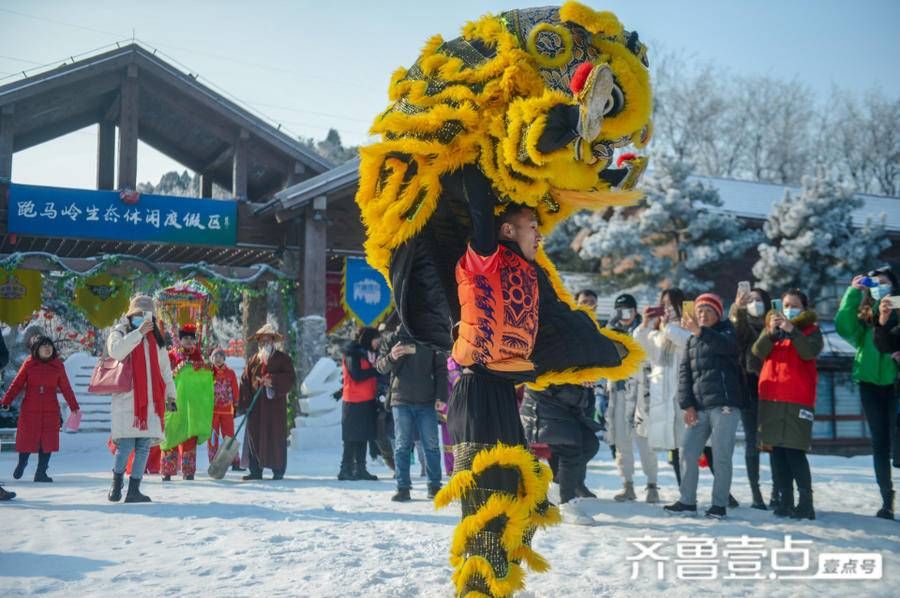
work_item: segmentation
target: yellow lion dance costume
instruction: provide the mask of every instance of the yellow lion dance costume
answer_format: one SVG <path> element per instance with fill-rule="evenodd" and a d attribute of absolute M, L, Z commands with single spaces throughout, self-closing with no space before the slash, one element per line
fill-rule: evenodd
<path fill-rule="evenodd" d="M 651 137 L 651 96 L 646 48 L 635 32 L 626 31 L 615 16 L 571 1 L 560 7 L 522 9 L 483 17 L 464 26 L 461 37 L 446 42 L 438 35 L 428 41 L 414 66 L 394 72 L 389 89 L 391 104 L 371 128 L 382 140 L 361 150 L 360 181 L 356 199 L 367 231 L 366 252 L 369 263 L 389 278 L 402 324 L 416 341 L 447 352 L 453 344 L 453 325 L 461 319 L 455 268 L 467 249 L 471 219 L 466 182 L 476 178 L 489 193 L 497 214 L 511 203 L 525 204 L 536 210 L 543 235 L 576 211 L 634 204 L 641 196 L 632 190 L 647 164 L 644 158 L 620 151 L 630 145 L 641 149 Z M 439 508 L 459 499 L 464 515 L 450 546 L 456 592 L 462 596 L 508 596 L 524 587 L 523 562 L 536 572 L 550 567 L 529 545 L 536 528 L 559 522 L 559 511 L 546 500 L 551 473 L 522 446 L 497 443 L 462 442 L 455 445 L 455 475 L 434 501 Z M 634 373 L 645 356 L 631 338 L 600 328 L 592 314 L 577 307 L 542 248 L 533 264 L 542 280 L 539 323 L 531 358 L 535 369 L 520 380 L 542 390 L 550 385 L 624 379 Z"/>

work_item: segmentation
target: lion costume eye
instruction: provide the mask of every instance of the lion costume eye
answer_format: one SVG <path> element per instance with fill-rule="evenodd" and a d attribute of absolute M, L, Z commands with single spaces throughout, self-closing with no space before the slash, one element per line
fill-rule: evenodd
<path fill-rule="evenodd" d="M 614 84 L 612 88 L 610 98 L 604 108 L 603 116 L 614 116 L 620 112 L 624 105 L 624 95 L 618 85 Z"/>

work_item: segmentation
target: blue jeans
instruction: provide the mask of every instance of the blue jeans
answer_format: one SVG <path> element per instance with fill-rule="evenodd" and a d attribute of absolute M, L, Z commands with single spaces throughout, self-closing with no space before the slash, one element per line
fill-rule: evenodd
<path fill-rule="evenodd" d="M 148 458 L 151 445 L 151 438 L 121 438 L 116 441 L 116 446 L 115 459 L 113 471 L 120 474 L 125 472 L 129 456 L 133 450 L 135 454 L 130 477 L 138 480 L 142 479 Z"/>
<path fill-rule="evenodd" d="M 392 406 L 395 431 L 395 457 L 397 485 L 398 489 L 411 489 L 410 468 L 411 455 L 417 432 L 424 449 L 426 470 L 430 487 L 439 487 L 441 483 L 441 456 L 438 435 L 438 420 L 434 404 L 420 405 L 407 405 L 401 404 Z"/>

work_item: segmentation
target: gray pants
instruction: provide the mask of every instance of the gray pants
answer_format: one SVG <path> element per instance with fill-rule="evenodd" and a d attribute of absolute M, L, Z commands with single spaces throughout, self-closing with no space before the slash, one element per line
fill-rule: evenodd
<path fill-rule="evenodd" d="M 697 411 L 698 420 L 695 425 L 685 429 L 680 456 L 682 479 L 680 489 L 680 502 L 687 505 L 697 505 L 696 499 L 699 471 L 698 460 L 707 441 L 711 437 L 711 445 L 714 461 L 713 465 L 715 470 L 712 499 L 712 506 L 727 507 L 732 477 L 732 460 L 735 444 L 735 436 L 740 417 L 740 409 L 733 407 L 717 407 L 710 409 Z"/>

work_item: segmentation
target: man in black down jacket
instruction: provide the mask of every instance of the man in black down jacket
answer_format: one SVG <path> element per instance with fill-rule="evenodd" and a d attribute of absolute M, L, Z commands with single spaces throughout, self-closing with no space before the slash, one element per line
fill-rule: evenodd
<path fill-rule="evenodd" d="M 519 412 L 527 440 L 531 443 L 543 443 L 548 445 L 553 455 L 559 459 L 557 476 L 559 484 L 561 509 L 565 520 L 580 524 L 592 524 L 593 520 L 581 512 L 571 501 L 576 497 L 589 497 L 594 495 L 586 488 L 585 481 L 587 464 L 598 451 L 600 445 L 595 433 L 602 427 L 592 419 L 595 400 L 593 386 L 566 384 L 550 386 L 544 391 L 527 390 Z"/>
<path fill-rule="evenodd" d="M 732 459 L 744 390 L 742 385 L 735 331 L 730 321 L 723 319 L 722 299 L 711 293 L 700 295 L 695 302 L 695 317 L 685 314 L 681 324 L 692 333 L 680 365 L 678 397 L 687 428 L 682 442 L 681 457 L 682 482 L 680 488 L 680 500 L 664 509 L 671 513 L 696 514 L 696 496 L 699 472 L 698 459 L 711 435 L 715 469 L 712 504 L 706 513 L 707 517 L 721 519 L 726 514 L 732 477 Z"/>
<path fill-rule="evenodd" d="M 394 419 L 397 492 L 391 499 L 398 502 L 409 501 L 411 488 L 410 461 L 416 435 L 423 445 L 428 483 L 428 496 L 432 499 L 441 487 L 441 454 L 438 436 L 438 421 L 435 405 L 436 401 L 447 402 L 448 393 L 447 356 L 414 342 L 402 328 L 385 344 L 389 350 L 376 361 L 376 369 L 382 374 L 391 373 L 389 399 Z"/>

